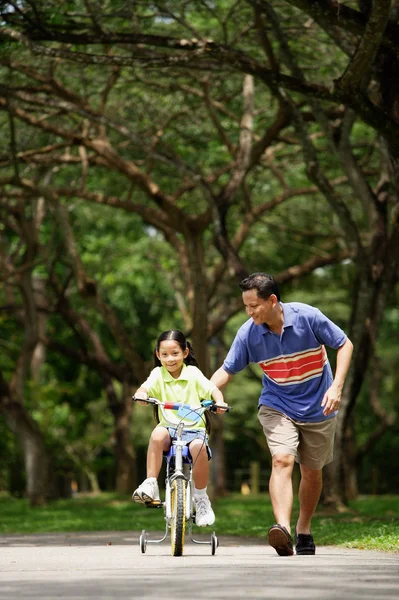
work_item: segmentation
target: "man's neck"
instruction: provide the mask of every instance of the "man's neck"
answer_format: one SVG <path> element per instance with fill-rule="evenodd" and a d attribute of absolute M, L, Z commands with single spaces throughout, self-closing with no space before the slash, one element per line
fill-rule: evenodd
<path fill-rule="evenodd" d="M 284 324 L 284 313 L 281 305 L 278 301 L 275 306 L 274 317 L 271 321 L 266 324 L 271 331 L 279 335 L 281 334 Z"/>

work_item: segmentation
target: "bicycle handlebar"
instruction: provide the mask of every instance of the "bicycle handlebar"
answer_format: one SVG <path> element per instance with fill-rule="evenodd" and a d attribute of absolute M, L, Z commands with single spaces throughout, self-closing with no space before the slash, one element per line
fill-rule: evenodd
<path fill-rule="evenodd" d="M 213 400 L 205 400 L 201 401 L 201 407 L 197 406 L 195 407 L 187 404 L 179 403 L 167 402 L 163 402 L 158 399 L 154 397 L 147 397 L 147 399 L 137 398 L 134 396 L 132 396 L 132 402 L 141 402 L 155 405 L 160 406 L 165 409 L 174 410 L 178 410 L 183 407 L 188 410 L 192 410 L 194 412 L 200 409 L 209 410 L 216 413 L 219 407 L 225 412 L 228 412 L 232 410 L 232 407 L 226 405 L 226 407 L 220 406 L 216 404 Z"/>

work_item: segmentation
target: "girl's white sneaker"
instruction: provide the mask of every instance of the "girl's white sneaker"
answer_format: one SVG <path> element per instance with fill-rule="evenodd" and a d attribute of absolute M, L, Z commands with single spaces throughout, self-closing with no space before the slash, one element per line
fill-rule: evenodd
<path fill-rule="evenodd" d="M 152 477 L 143 481 L 138 488 L 134 491 L 132 496 L 132 500 L 139 503 L 144 503 L 156 501 L 160 501 L 159 491 L 158 484 L 156 478 Z"/>
<path fill-rule="evenodd" d="M 215 515 L 213 510 L 208 495 L 194 496 L 194 500 L 196 512 L 195 521 L 197 526 L 203 527 L 211 525 L 215 522 Z"/>

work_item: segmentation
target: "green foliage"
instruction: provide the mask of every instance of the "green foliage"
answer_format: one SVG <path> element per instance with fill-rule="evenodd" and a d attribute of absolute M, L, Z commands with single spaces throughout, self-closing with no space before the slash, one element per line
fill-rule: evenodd
<path fill-rule="evenodd" d="M 78 259 L 106 306 L 115 315 L 139 357 L 151 365 L 153 344 L 160 330 L 178 327 L 190 333 L 195 303 L 194 283 L 198 272 L 205 274 L 201 286 L 209 306 L 201 331 L 204 343 L 216 318 L 234 316 L 221 333 L 226 351 L 245 314 L 235 316 L 238 291 L 231 263 L 227 265 L 215 239 L 223 228 L 243 269 L 278 274 L 305 265 L 311 258 L 326 258 L 347 247 L 354 257 L 354 243 L 332 203 L 308 180 L 309 157 L 305 157 L 290 110 L 283 128 L 273 134 L 231 198 L 223 204 L 223 195 L 237 173 L 242 126 L 244 72 L 234 60 L 215 57 L 211 49 L 185 52 L 187 63 L 166 64 L 175 54 L 169 46 L 145 44 L 82 44 L 48 41 L 45 34 L 95 34 L 87 2 L 40 1 L 19 3 L 20 11 L 2 5 L 4 23 L 17 31 L 46 38 L 35 42 L 45 49 L 65 48 L 71 60 L 38 54 L 22 43 L 2 40 L 0 74 L 9 95 L 0 115 L 0 165 L 5 205 L 0 204 L 1 259 L 16 270 L 0 281 L 0 371 L 9 383 L 23 348 L 25 308 L 16 275 L 32 267 L 32 275 L 44 282 L 46 337 L 58 345 L 48 349 L 38 382 L 25 381 L 25 404 L 39 425 L 60 469 L 70 469 L 72 464 L 100 472 L 109 459 L 113 424 L 104 395 L 101 368 L 88 366 L 94 342 L 59 309 L 63 299 L 91 329 L 115 367 L 134 370 L 94 298 L 79 291 L 73 260 L 65 249 L 65 234 L 57 220 L 56 197 L 66 207 Z M 264 14 L 261 20 L 270 45 L 265 53 L 252 7 L 246 0 L 207 2 L 173 0 L 134 3 L 106 0 L 95 18 L 106 33 L 171 37 L 177 41 L 214 40 L 220 52 L 230 50 L 269 70 L 271 55 L 279 62 L 279 73 L 292 75 L 279 34 Z M 312 97 L 292 91 L 291 98 L 303 118 L 323 172 L 354 223 L 369 255 L 370 221 L 365 200 L 348 181 L 345 162 L 331 147 L 341 137 L 344 114 L 340 103 L 321 102 L 325 124 L 319 122 Z M 282 33 L 307 82 L 331 89 L 348 64 L 348 57 L 316 22 L 288 3 L 272 3 Z M 261 454 L 266 471 L 269 467 L 255 408 L 261 384 L 255 370 L 239 374 L 225 394 L 236 410 L 225 421 L 229 477 L 237 483 L 232 473 Z M 313 303 L 347 331 L 357 265 L 355 258 L 295 278 L 283 287 L 283 299 Z M 398 411 L 397 300 L 388 302 L 377 347 L 381 371 L 380 392 L 383 409 Z M 368 188 L 375 190 L 385 170 L 385 149 L 374 129 L 355 118 L 349 144 Z M 271 132 L 287 107 L 266 78 L 254 77 L 252 150 Z M 384 454 L 397 447 L 394 427 L 378 442 L 361 466 L 360 483 L 369 491 L 368 469 L 375 468 L 382 490 L 398 489 L 395 461 L 386 470 Z M 369 406 L 370 377 L 366 380 L 356 411 L 358 444 L 363 444 L 373 432 L 375 417 Z M 138 408 L 134 414 L 132 438 L 140 459 L 144 453 L 152 423 Z M 385 186 L 391 194 L 379 213 L 382 220 L 396 200 L 391 182 Z M 3 442 L 14 464 L 21 460 L 14 443 Z M 27 262 L 28 241 L 37 238 L 36 256 Z M 114 65 L 95 64 L 94 55 L 116 59 Z M 55 192 L 51 200 L 46 195 L 42 214 L 39 208 L 43 189 Z M 8 179 L 15 174 L 15 157 L 24 186 Z M 73 52 L 87 53 L 87 62 L 73 62 Z M 220 366 L 221 358 L 210 345 L 212 360 Z M 11 120 L 15 131 L 15 149 L 10 146 Z M 130 59 L 130 65 L 118 67 L 117 58 Z M 111 378 L 119 393 L 121 381 Z M 158 58 L 157 67 L 145 63 Z M 188 255 L 195 241 L 197 253 Z M 42 27 L 31 25 L 42 17 Z M 29 229 L 36 219 L 38 230 Z"/>

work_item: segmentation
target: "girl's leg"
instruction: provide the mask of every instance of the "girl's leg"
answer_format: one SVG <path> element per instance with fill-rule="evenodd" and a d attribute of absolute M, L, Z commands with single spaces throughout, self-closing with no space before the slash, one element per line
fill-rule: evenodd
<path fill-rule="evenodd" d="M 195 521 L 198 526 L 211 526 L 215 521 L 215 515 L 210 502 L 207 492 L 207 487 L 209 471 L 209 460 L 206 446 L 202 439 L 196 438 L 189 445 L 190 452 L 193 462 L 194 495 L 195 511 L 196 509 Z"/>
<path fill-rule="evenodd" d="M 147 477 L 137 489 L 133 493 L 132 497 L 133 501 L 141 503 L 159 502 L 160 500 L 157 480 L 162 464 L 163 452 L 169 449 L 171 442 L 170 436 L 168 430 L 164 427 L 156 427 L 153 431 L 150 438 L 147 454 Z"/>
<path fill-rule="evenodd" d="M 189 447 L 193 463 L 193 477 L 195 488 L 200 490 L 206 488 L 208 482 L 209 470 L 209 461 L 206 446 L 202 439 L 197 438 L 190 442 Z"/>
<path fill-rule="evenodd" d="M 165 427 L 159 426 L 154 429 L 151 435 L 147 453 L 147 478 L 153 477 L 157 479 L 162 465 L 163 453 L 169 450 L 171 443 L 171 439 L 168 431 Z"/>

